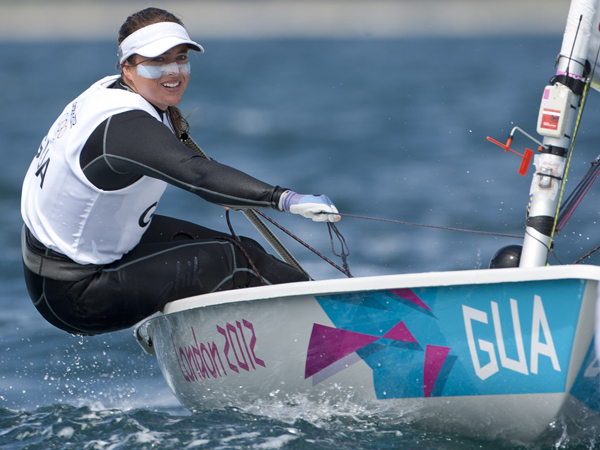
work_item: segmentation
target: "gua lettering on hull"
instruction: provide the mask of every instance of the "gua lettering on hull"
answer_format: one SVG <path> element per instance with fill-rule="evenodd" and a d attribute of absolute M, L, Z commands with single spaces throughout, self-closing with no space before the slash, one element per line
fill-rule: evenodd
<path fill-rule="evenodd" d="M 501 368 L 520 373 L 524 375 L 538 374 L 540 357 L 546 357 L 550 359 L 553 370 L 560 372 L 561 368 L 558 358 L 552 334 L 540 295 L 534 295 L 531 328 L 524 330 L 530 332 L 529 360 L 527 356 L 519 310 L 519 305 L 516 299 L 510 299 L 510 318 L 506 317 L 501 318 L 497 302 L 490 301 L 491 319 L 491 324 L 488 312 L 464 305 L 462 307 L 465 328 L 471 360 L 477 377 L 484 380 L 499 372 Z M 509 338 L 503 334 L 502 320 L 512 320 L 517 358 L 510 358 L 507 354 L 505 342 Z M 495 342 L 478 338 L 474 328 L 475 323 L 484 324 L 494 329 Z M 482 360 L 488 361 L 482 365 Z M 512 335 L 510 341 L 513 342 Z"/>

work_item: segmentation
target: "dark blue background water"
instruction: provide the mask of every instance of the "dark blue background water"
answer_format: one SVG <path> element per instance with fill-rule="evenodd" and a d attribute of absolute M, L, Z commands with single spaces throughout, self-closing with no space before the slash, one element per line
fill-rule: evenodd
<path fill-rule="evenodd" d="M 524 178 L 516 173 L 521 161 L 485 140 L 488 135 L 504 141 L 514 124 L 534 133 L 541 92 L 553 73 L 553 63 L 560 46 L 560 36 L 552 38 L 535 37 L 334 41 L 305 40 L 203 42 L 207 53 L 193 59 L 192 81 L 181 107 L 185 115 L 196 110 L 189 119 L 194 137 L 209 155 L 266 181 L 306 193 L 327 193 L 344 213 L 434 225 L 522 235 L 531 174 Z M 300 406 L 294 411 L 268 417 L 249 416 L 239 411 L 219 411 L 190 417 L 168 390 L 154 358 L 143 354 L 128 331 L 90 338 L 73 337 L 51 327 L 33 309 L 22 280 L 19 235 L 21 224 L 19 209 L 20 185 L 27 167 L 47 129 L 67 103 L 100 77 L 114 73 L 115 47 L 111 42 L 71 43 L 0 44 L 0 151 L 1 159 L 0 198 L 0 447 L 4 449 L 263 448 L 402 448 L 431 449 L 520 448 L 514 444 L 423 433 L 401 422 L 390 424 L 373 417 L 336 415 L 334 406 L 328 412 Z M 485 269 L 495 250 L 516 240 L 348 218 L 338 224 L 350 247 L 350 268 L 355 276 L 442 270 Z M 556 242 L 557 259 L 568 264 L 600 243 L 596 186 Z M 594 91 L 587 105 L 570 173 L 571 189 L 600 151 L 599 96 Z M 226 230 L 222 209 L 186 193 L 169 188 L 158 211 Z M 295 216 L 271 212 L 271 216 L 314 247 L 332 258 L 326 226 Z M 314 278 L 344 277 L 340 273 L 285 236 L 284 241 Z M 232 219 L 237 233 L 256 234 L 237 212 Z M 567 439 L 559 443 L 570 448 L 594 448 L 594 442 L 574 442 Z M 517 137 L 515 149 L 535 148 L 535 144 Z"/>

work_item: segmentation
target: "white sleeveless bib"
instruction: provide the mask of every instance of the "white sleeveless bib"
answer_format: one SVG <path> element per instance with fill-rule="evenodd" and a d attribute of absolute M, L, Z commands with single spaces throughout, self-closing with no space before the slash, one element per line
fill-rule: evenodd
<path fill-rule="evenodd" d="M 76 262 L 82 264 L 107 264 L 119 259 L 138 244 L 166 187 L 165 182 L 145 176 L 132 185 L 116 191 L 104 191 L 95 187 L 84 175 L 79 163 L 80 153 L 92 132 L 105 120 L 111 116 L 131 110 L 143 110 L 162 122 L 158 113 L 152 105 L 139 95 L 125 90 L 107 88 L 118 79 L 118 75 L 105 78 L 97 82 L 66 107 L 49 131 L 31 164 L 24 180 L 21 203 L 22 216 L 26 225 L 35 237 L 48 248 L 64 254 Z"/>

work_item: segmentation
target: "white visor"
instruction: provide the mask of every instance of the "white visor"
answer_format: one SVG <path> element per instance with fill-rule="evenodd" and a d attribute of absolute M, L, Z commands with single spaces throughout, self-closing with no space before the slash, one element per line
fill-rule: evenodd
<path fill-rule="evenodd" d="M 118 51 L 119 64 L 121 65 L 131 56 L 135 54 L 151 58 L 161 55 L 170 49 L 181 44 L 187 44 L 190 49 L 202 53 L 204 52 L 203 47 L 197 43 L 191 40 L 187 32 L 184 27 L 176 23 L 170 22 L 160 22 L 140 29 L 128 36 L 120 45 Z"/>

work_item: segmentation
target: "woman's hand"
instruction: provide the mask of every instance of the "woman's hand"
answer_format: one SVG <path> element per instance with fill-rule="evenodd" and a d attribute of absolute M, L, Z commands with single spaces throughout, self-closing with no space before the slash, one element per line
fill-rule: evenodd
<path fill-rule="evenodd" d="M 286 191 L 282 197 L 281 203 L 283 211 L 299 214 L 316 222 L 338 222 L 341 218 L 337 209 L 329 198 L 325 195 L 304 195 L 298 194 L 292 191 Z"/>

